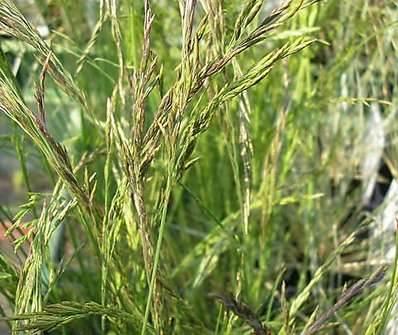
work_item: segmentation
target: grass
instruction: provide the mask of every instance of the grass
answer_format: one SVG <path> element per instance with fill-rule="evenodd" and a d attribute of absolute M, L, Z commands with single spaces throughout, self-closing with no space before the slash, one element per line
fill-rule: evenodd
<path fill-rule="evenodd" d="M 395 250 L 395 229 L 377 234 L 385 222 L 386 210 L 395 203 L 390 197 L 369 209 L 370 196 L 365 192 L 378 182 L 379 161 L 386 161 L 394 178 L 398 159 L 395 146 L 396 80 L 396 26 L 397 4 L 393 1 L 356 0 L 351 2 L 300 0 L 277 2 L 256 0 L 238 1 L 68 1 L 35 1 L 33 16 L 22 2 L 18 7 L 11 0 L 0 0 L 1 57 L 0 62 L 0 152 L 15 158 L 18 167 L 9 172 L 19 177 L 19 200 L 1 202 L 0 221 L 14 252 L 2 251 L 0 259 L 0 286 L 2 319 L 14 333 L 95 334 L 338 334 L 382 334 L 393 327 L 397 284 L 396 261 L 384 255 Z M 28 16 L 40 18 L 50 28 L 49 36 L 40 36 Z"/>

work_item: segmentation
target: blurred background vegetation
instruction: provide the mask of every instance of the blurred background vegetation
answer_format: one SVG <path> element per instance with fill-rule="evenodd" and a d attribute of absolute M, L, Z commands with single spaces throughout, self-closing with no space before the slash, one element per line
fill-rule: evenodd
<path fill-rule="evenodd" d="M 147 268 L 144 238 L 139 232 L 140 214 L 126 189 L 123 157 L 128 156 L 115 136 L 114 143 L 106 137 L 111 104 L 117 125 L 127 135 L 135 130 L 134 74 L 140 78 L 146 40 L 144 23 L 148 17 L 145 1 L 117 0 L 20 0 L 14 2 L 39 37 L 49 45 L 81 97 L 72 88 L 66 89 L 48 72 L 44 90 L 47 130 L 55 141 L 65 147 L 79 184 L 86 187 L 97 203 L 99 212 L 112 213 L 94 241 L 111 240 L 103 244 L 93 242 L 89 227 L 97 219 L 85 214 L 80 199 L 64 185 L 68 185 L 35 140 L 2 111 L 0 115 L 0 311 L 9 319 L 2 321 L 5 334 L 21 330 L 61 334 L 396 334 L 395 216 L 398 208 L 398 192 L 395 185 L 398 152 L 396 147 L 398 2 L 392 0 L 323 0 L 286 2 L 300 9 L 291 18 L 271 23 L 277 25 L 259 43 L 238 55 L 228 65 L 205 82 L 203 90 L 182 109 L 194 118 L 197 109 L 205 108 L 227 83 L 237 82 L 241 75 L 250 71 L 268 51 L 280 50 L 285 43 L 303 43 L 313 39 L 317 41 L 292 56 L 280 60 L 264 79 L 216 108 L 207 129 L 195 139 L 195 147 L 186 165 L 173 180 L 169 199 L 166 196 L 173 147 L 166 137 L 144 178 L 145 190 L 143 197 L 150 218 L 149 245 L 164 241 L 159 248 L 160 277 L 151 265 Z M 156 56 L 156 73 L 145 88 L 149 92 L 145 98 L 146 130 L 155 117 L 168 90 L 190 77 L 182 60 L 187 29 L 184 27 L 183 11 L 196 1 L 153 0 L 150 4 L 154 17 L 150 33 L 150 51 Z M 258 12 L 246 26 L 250 32 L 278 13 L 282 1 L 198 0 L 192 25 L 195 33 L 203 29 L 199 45 L 201 62 L 227 54 L 228 46 L 236 34 L 241 10 L 258 6 Z M 46 56 L 33 44 L 4 28 L 9 12 L 0 12 L 2 67 L 9 75 L 28 109 L 37 111 L 37 96 Z M 53 218 L 59 219 L 48 246 L 39 252 L 34 248 L 43 214 L 54 225 Z M 39 253 L 40 263 L 33 277 L 29 261 L 36 260 Z M 95 243 L 100 246 L 100 263 L 97 264 Z M 181 130 L 189 123 L 189 117 L 178 124 Z M 28 294 L 22 288 L 28 281 L 32 286 Z M 159 214 L 165 208 L 164 228 Z M 10 1 L 0 1 L 0 6 L 8 8 Z M 151 283 L 151 273 L 155 273 L 155 283 Z"/>

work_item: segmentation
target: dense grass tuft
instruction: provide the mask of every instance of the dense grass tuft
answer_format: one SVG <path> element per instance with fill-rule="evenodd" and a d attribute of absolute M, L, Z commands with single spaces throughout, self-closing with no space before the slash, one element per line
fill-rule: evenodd
<path fill-rule="evenodd" d="M 13 192 L 0 198 L 0 221 L 5 233 L 0 246 L 0 310 L 5 325 L 15 334 L 221 334 L 371 334 L 394 333 L 398 278 L 394 219 L 398 194 L 393 193 L 398 159 L 395 140 L 396 88 L 396 27 L 398 8 L 394 1 L 363 0 L 344 2 L 331 0 L 247 1 L 192 0 L 168 1 L 89 0 L 85 1 L 22 1 L 0 0 L 0 154 L 0 174 L 14 179 Z M 384 165 L 393 180 L 390 186 L 378 173 Z M 389 189 L 380 197 L 374 189 Z"/>

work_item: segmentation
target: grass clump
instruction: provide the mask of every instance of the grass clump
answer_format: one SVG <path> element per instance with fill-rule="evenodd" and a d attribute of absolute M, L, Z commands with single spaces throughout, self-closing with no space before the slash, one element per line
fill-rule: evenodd
<path fill-rule="evenodd" d="M 108 0 L 80 2 L 34 1 L 33 10 L 50 32 L 44 37 L 29 22 L 26 4 L 0 0 L 1 59 L 0 64 L 0 107 L 5 133 L 0 150 L 13 150 L 22 176 L 20 201 L 1 204 L 1 222 L 14 249 L 0 258 L 0 288 L 3 319 L 15 333 L 170 334 L 311 334 L 322 332 L 378 334 L 390 327 L 396 293 L 395 263 L 371 253 L 376 242 L 372 233 L 387 202 L 365 211 L 364 189 L 371 178 L 358 172 L 367 158 L 366 145 L 369 118 L 382 119 L 382 136 L 394 150 L 394 114 L 395 46 L 394 41 L 396 4 L 362 0 L 343 4 L 336 1 L 292 0 L 274 4 L 260 0 L 234 1 L 122 1 Z M 390 153 L 389 164 L 394 165 L 396 157 Z"/>

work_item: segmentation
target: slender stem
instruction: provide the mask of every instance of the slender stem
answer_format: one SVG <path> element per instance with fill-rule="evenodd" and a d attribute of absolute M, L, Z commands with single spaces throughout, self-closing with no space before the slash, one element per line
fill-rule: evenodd
<path fill-rule="evenodd" d="M 154 261 L 151 278 L 148 297 L 145 312 L 143 325 L 142 326 L 141 335 L 145 335 L 149 313 L 150 307 L 152 302 L 152 298 L 154 291 L 157 271 L 160 255 L 160 251 L 163 239 L 164 232 L 167 212 L 167 205 L 169 201 L 171 190 L 172 184 L 172 180 L 171 182 L 172 176 L 171 169 L 169 166 L 168 176 L 166 184 L 165 193 L 165 198 L 164 198 L 160 225 L 158 238 L 156 248 Z"/>

